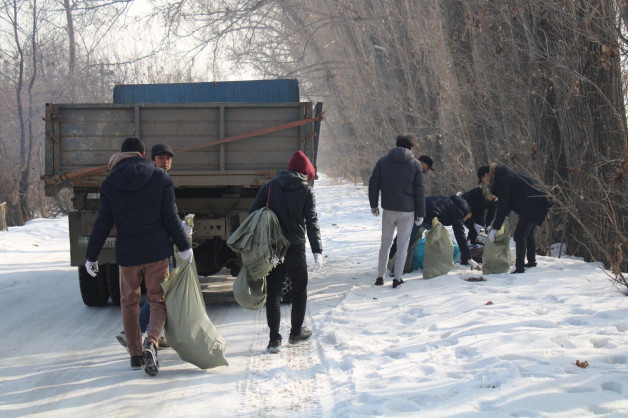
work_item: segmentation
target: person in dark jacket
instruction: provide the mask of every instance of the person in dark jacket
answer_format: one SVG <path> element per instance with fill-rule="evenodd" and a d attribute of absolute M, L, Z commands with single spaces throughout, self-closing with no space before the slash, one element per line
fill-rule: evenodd
<path fill-rule="evenodd" d="M 443 226 L 451 226 L 458 246 L 460 250 L 461 260 L 461 265 L 469 265 L 475 269 L 479 268 L 478 263 L 472 259 L 465 235 L 464 222 L 471 217 L 468 204 L 461 196 L 455 195 L 449 197 L 443 196 L 428 196 L 426 199 L 426 214 L 423 226 L 427 229 L 432 229 L 432 220 L 436 217 Z"/>
<path fill-rule="evenodd" d="M 534 233 L 537 226 L 541 226 L 548 214 L 551 206 L 551 202 L 546 193 L 541 190 L 537 181 L 522 173 L 514 172 L 507 167 L 493 163 L 490 167 L 489 176 L 489 185 L 491 193 L 499 198 L 495 218 L 492 224 L 492 228 L 488 238 L 493 242 L 497 231 L 501 228 L 506 217 L 512 210 L 520 216 L 513 236 L 516 246 L 515 273 L 525 273 L 525 267 L 536 267 L 536 245 Z M 524 263 L 527 255 L 528 263 Z"/>
<path fill-rule="evenodd" d="M 410 133 L 397 136 L 396 147 L 378 161 L 369 180 L 369 199 L 372 215 L 379 216 L 379 196 L 381 191 L 381 205 L 383 209 L 381 243 L 379 253 L 376 286 L 384 284 L 383 278 L 385 273 L 393 240 L 397 231 L 397 244 L 398 256 L 395 261 L 393 289 L 403 283 L 402 277 L 413 224 L 421 225 L 425 214 L 425 195 L 424 166 L 413 155 L 412 150 L 416 143 L 416 137 Z"/>
<path fill-rule="evenodd" d="M 479 182 L 478 186 L 464 193 L 462 196 L 467 202 L 472 216 L 465 221 L 465 225 L 469 231 L 467 238 L 472 244 L 477 244 L 477 237 L 482 228 L 486 228 L 494 218 L 497 205 L 497 198 L 491 194 L 488 188 L 488 182 L 489 166 L 481 166 L 477 172 Z"/>
<path fill-rule="evenodd" d="M 320 270 L 322 266 L 322 244 L 317 215 L 314 191 L 309 184 L 315 177 L 315 170 L 311 162 L 303 152 L 297 150 L 291 158 L 286 171 L 281 171 L 260 189 L 250 209 L 250 213 L 266 206 L 274 212 L 278 219 L 283 234 L 290 244 L 284 259 L 267 276 L 267 291 L 266 308 L 267 322 L 270 329 L 270 337 L 267 349 L 268 353 L 279 353 L 282 337 L 279 332 L 281 315 L 280 316 L 281 294 L 284 279 L 287 275 L 291 279 L 293 294 L 291 312 L 291 328 L 289 338 L 289 344 L 296 344 L 311 337 L 312 331 L 303 326 L 306 308 L 308 276 L 305 250 L 306 234 L 313 254 L 315 263 L 314 270 Z"/>
<path fill-rule="evenodd" d="M 161 168 L 167 172 L 171 170 L 174 153 L 171 147 L 166 144 L 155 144 L 151 150 L 151 159 L 157 168 Z M 148 329 L 150 318 L 150 303 L 147 302 L 142 305 L 139 312 L 139 321 L 141 334 L 144 334 Z M 116 336 L 117 341 L 124 347 L 128 349 L 125 332 L 123 331 Z M 185 233 L 188 238 L 192 233 L 192 228 L 182 221 L 181 225 Z M 158 349 L 169 347 L 163 334 L 159 339 Z M 173 268 L 173 258 L 169 257 L 169 272 L 172 272 Z"/>
<path fill-rule="evenodd" d="M 173 253 L 171 238 L 180 250 L 183 259 L 192 261 L 192 249 L 182 227 L 175 207 L 173 183 L 168 174 L 162 169 L 156 168 L 154 163 L 145 159 L 144 143 L 138 138 L 131 137 L 123 142 L 120 153 L 114 154 L 109 161 L 110 173 L 100 186 L 100 205 L 98 215 L 88 242 L 85 267 L 88 273 L 95 277 L 98 270 L 97 258 L 108 235 L 114 225 L 117 229 L 115 252 L 120 271 L 120 288 L 122 317 L 132 369 L 139 369 L 144 364 L 146 373 L 153 376 L 157 374 L 159 369 L 156 349 L 166 317 L 163 291 L 160 283 L 169 275 L 168 260 Z M 151 311 L 150 325 L 146 339 L 142 345 L 138 316 L 139 308 L 140 284 L 144 277 Z"/>

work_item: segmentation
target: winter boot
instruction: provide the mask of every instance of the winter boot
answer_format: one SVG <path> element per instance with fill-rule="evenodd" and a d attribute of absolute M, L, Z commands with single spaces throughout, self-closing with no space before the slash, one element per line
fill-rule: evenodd
<path fill-rule="evenodd" d="M 302 341 L 304 341 L 308 339 L 312 336 L 312 331 L 306 328 L 307 327 L 302 327 L 299 334 L 297 335 L 290 334 L 289 341 L 290 344 L 296 344 Z"/>
<path fill-rule="evenodd" d="M 531 262 L 529 262 L 524 265 L 526 268 L 530 268 L 538 266 L 537 265 L 537 263 L 533 261 Z"/>
<path fill-rule="evenodd" d="M 279 353 L 281 344 L 281 340 L 275 340 L 271 339 L 268 344 L 267 348 L 267 352 L 273 354 Z"/>
<path fill-rule="evenodd" d="M 384 283 L 383 278 L 379 277 L 376 280 L 374 285 L 377 286 L 382 286 Z"/>
<path fill-rule="evenodd" d="M 122 331 L 116 336 L 116 340 L 128 351 L 128 348 L 125 333 L 126 332 Z"/>
<path fill-rule="evenodd" d="M 394 288 L 396 288 L 403 283 L 405 283 L 401 278 L 399 279 L 393 279 L 392 286 Z"/>
<path fill-rule="evenodd" d="M 146 373 L 151 376 L 157 376 L 159 369 L 159 363 L 156 348 L 154 344 L 148 341 L 144 343 L 142 355 L 145 363 L 145 367 L 144 369 Z"/>
<path fill-rule="evenodd" d="M 512 273 L 512 274 L 525 273 L 525 269 L 520 267 L 521 268 L 515 268 L 515 269 Z"/>
<path fill-rule="evenodd" d="M 130 361 L 131 368 L 134 370 L 138 370 L 142 368 L 145 364 L 144 359 L 142 356 L 131 356 Z"/>

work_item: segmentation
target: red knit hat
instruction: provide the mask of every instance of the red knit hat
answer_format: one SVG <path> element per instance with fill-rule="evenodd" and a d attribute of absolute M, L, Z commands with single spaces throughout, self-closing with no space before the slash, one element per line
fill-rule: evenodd
<path fill-rule="evenodd" d="M 315 177 L 316 172 L 314 167 L 306 155 L 301 151 L 296 151 L 291 158 L 288 165 L 288 170 L 292 171 L 296 171 L 307 176 L 309 182 Z"/>

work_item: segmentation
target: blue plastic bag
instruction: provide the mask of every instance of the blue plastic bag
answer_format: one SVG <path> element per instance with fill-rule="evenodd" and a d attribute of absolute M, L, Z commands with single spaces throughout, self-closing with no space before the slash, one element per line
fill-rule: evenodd
<path fill-rule="evenodd" d="M 413 259 L 411 267 L 412 270 L 423 269 L 423 265 L 425 254 L 425 238 L 421 238 L 415 248 Z M 460 253 L 460 249 L 456 242 L 452 240 L 454 247 L 453 259 L 454 263 L 460 263 L 461 259 Z"/>

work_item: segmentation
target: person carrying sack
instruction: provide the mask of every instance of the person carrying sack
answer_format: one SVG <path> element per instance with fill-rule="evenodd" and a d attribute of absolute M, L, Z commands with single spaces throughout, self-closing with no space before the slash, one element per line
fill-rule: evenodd
<path fill-rule="evenodd" d="M 516 256 L 514 273 L 524 273 L 526 267 L 536 267 L 536 243 L 534 234 L 537 226 L 541 226 L 548 214 L 552 204 L 546 193 L 540 187 L 539 183 L 523 173 L 514 172 L 507 167 L 494 163 L 490 165 L 489 178 L 489 189 L 492 194 L 498 197 L 498 203 L 495 218 L 492 224 L 492 230 L 489 234 L 488 239 L 493 242 L 496 234 L 501 228 L 506 217 L 512 210 L 520 216 L 513 236 L 516 246 Z M 527 255 L 528 263 L 524 263 Z"/>
<path fill-rule="evenodd" d="M 302 151 L 296 151 L 290 159 L 287 170 L 281 171 L 260 189 L 250 209 L 250 213 L 266 206 L 274 212 L 278 219 L 283 235 L 290 243 L 283 260 L 272 269 L 267 277 L 267 288 L 266 311 L 267 321 L 270 331 L 270 337 L 267 349 L 268 353 L 278 353 L 282 342 L 282 337 L 279 331 L 281 317 L 280 312 L 282 284 L 286 275 L 292 279 L 294 295 L 291 310 L 291 326 L 289 343 L 294 344 L 307 340 L 312 336 L 312 331 L 303 326 L 306 308 L 308 275 L 305 251 L 306 233 L 314 256 L 315 263 L 314 270 L 320 270 L 323 264 L 322 255 L 322 244 L 316 209 L 314 192 L 309 183 L 316 175 L 314 166 Z"/>

